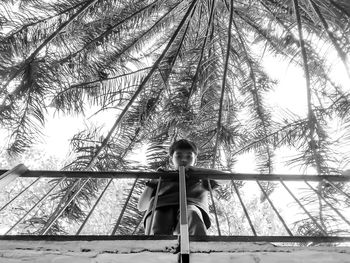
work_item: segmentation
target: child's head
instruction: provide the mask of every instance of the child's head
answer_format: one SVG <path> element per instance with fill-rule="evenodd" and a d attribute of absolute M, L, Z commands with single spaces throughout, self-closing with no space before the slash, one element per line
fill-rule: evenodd
<path fill-rule="evenodd" d="M 176 170 L 180 166 L 186 166 L 184 167 L 192 166 L 195 164 L 198 152 L 197 146 L 192 142 L 184 139 L 183 139 L 176 141 L 171 145 L 169 149 L 169 153 L 171 161 L 175 168 Z"/>

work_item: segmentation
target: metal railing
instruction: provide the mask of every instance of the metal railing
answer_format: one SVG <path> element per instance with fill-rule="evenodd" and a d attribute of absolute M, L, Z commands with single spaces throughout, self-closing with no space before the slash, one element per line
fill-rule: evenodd
<path fill-rule="evenodd" d="M 213 218 L 215 218 L 213 228 L 216 232 L 206 236 L 190 236 L 189 241 L 237 241 L 296 242 L 311 242 L 315 243 L 322 242 L 350 242 L 350 215 L 349 211 L 350 203 L 349 187 L 350 177 L 346 176 L 324 175 L 320 176 L 310 175 L 280 175 L 276 174 L 266 175 L 256 174 L 224 173 L 203 174 L 195 173 L 190 176 L 202 180 L 217 180 L 219 184 L 229 184 L 232 190 L 232 197 L 236 200 L 234 212 L 241 212 L 245 219 L 234 224 L 243 224 L 243 221 L 248 222 L 251 234 L 235 235 L 222 230 L 230 226 L 229 220 L 225 221 L 222 215 L 218 215 L 213 208 L 219 206 L 220 202 L 215 199 L 215 189 L 211 195 L 211 209 Z M 45 187 L 46 191 L 37 197 L 36 201 L 26 208 L 16 222 L 1 226 L 2 232 L 0 238 L 10 240 L 18 239 L 39 240 L 84 240 L 115 239 L 174 239 L 178 236 L 151 236 L 140 234 L 141 220 L 136 224 L 133 232 L 126 235 L 117 234 L 122 224 L 123 217 L 139 183 L 143 188 L 145 179 L 176 180 L 179 176 L 177 172 L 103 172 L 81 171 L 32 171 L 27 169 L 22 164 L 11 170 L 0 170 L 0 191 L 16 180 L 35 179 L 22 187 L 21 190 L 4 203 L 0 203 L 0 213 L 10 213 L 9 207 L 16 207 L 16 201 L 23 195 L 43 180 L 56 179 L 55 184 Z M 122 179 L 134 180 L 127 191 L 125 200 L 115 221 L 112 232 L 101 235 L 82 235 L 82 231 L 113 182 Z M 77 197 L 90 179 L 105 179 L 106 183 L 103 189 L 99 193 L 88 208 L 86 216 L 76 232 L 72 234 L 52 236 L 48 234 L 55 223 L 65 212 L 67 208 Z M 37 210 L 59 187 L 62 183 L 69 179 L 76 179 L 70 189 L 75 189 L 66 198 L 59 201 L 49 219 L 36 235 L 25 235 L 25 233 L 17 233 L 13 230 L 20 225 L 32 212 Z M 276 183 L 274 188 L 290 198 L 295 205 L 293 207 L 285 205 L 285 210 L 302 211 L 302 215 L 307 217 L 309 222 L 318 235 L 302 235 L 294 229 L 290 216 L 283 215 L 281 201 L 267 191 L 264 182 Z M 259 229 L 259 221 L 253 218 L 252 213 L 256 217 L 256 211 L 252 211 L 252 206 L 247 203 L 247 196 L 259 194 L 264 201 L 266 207 L 270 207 L 270 212 L 279 222 L 284 233 L 269 235 L 261 234 L 269 231 Z M 318 217 L 310 210 L 315 209 L 315 205 L 310 202 L 311 197 L 318 201 L 319 209 L 329 209 L 332 213 L 332 222 L 344 231 L 335 233 L 329 231 L 330 227 L 322 219 L 322 215 Z M 306 197 L 300 198 L 300 187 L 302 183 L 304 192 L 308 190 Z M 243 183 L 250 187 L 250 191 L 244 191 Z M 328 189 L 333 195 L 325 194 L 324 187 Z M 226 226 L 222 226 L 222 222 L 226 222 Z M 294 184 L 299 184 L 298 189 Z M 254 183 L 255 189 L 251 188 Z"/>

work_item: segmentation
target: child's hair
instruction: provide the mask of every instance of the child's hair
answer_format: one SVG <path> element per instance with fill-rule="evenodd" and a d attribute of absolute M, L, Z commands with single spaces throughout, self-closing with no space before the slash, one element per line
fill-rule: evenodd
<path fill-rule="evenodd" d="M 176 141 L 170 146 L 169 151 L 169 155 L 172 156 L 176 150 L 182 149 L 183 150 L 190 150 L 196 154 L 197 156 L 198 152 L 198 149 L 196 145 L 192 142 L 188 140 L 184 139 L 179 139 L 181 140 Z"/>

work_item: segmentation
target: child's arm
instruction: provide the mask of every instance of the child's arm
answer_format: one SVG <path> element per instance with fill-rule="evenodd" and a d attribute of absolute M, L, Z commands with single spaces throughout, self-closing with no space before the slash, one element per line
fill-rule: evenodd
<path fill-rule="evenodd" d="M 146 183 L 146 187 L 140 197 L 138 203 L 137 207 L 139 211 L 144 211 L 148 209 L 153 193 L 157 186 L 158 180 L 152 180 Z"/>
<path fill-rule="evenodd" d="M 220 173 L 224 174 L 224 172 L 218 170 L 212 169 L 203 168 L 191 166 L 189 166 L 188 169 L 191 173 L 191 171 L 196 172 L 210 173 L 218 173 L 222 174 Z"/>
<path fill-rule="evenodd" d="M 190 166 L 188 169 L 189 172 L 200 173 L 208 174 L 213 173 L 220 173 L 224 174 L 224 172 L 218 170 L 212 169 L 203 168 Z M 212 189 L 219 187 L 219 183 L 218 182 L 214 180 L 210 180 L 210 185 Z M 208 190 L 209 192 L 209 187 L 208 182 L 207 180 L 203 180 L 203 184 L 204 188 Z"/>

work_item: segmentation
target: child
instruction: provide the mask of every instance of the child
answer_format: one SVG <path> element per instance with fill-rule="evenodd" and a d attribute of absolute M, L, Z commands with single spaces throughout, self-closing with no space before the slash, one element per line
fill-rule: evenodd
<path fill-rule="evenodd" d="M 217 173 L 219 171 L 194 167 L 198 152 L 196 145 L 190 141 L 183 139 L 173 143 L 170 147 L 169 152 L 170 160 L 175 170 L 179 170 L 179 166 L 185 166 L 186 172 L 186 182 L 187 204 L 189 232 L 190 235 L 206 235 L 207 229 L 211 225 L 209 217 L 208 206 L 208 180 L 191 179 L 188 175 L 194 172 L 208 173 L 213 172 Z M 152 209 L 158 182 L 159 180 L 155 179 L 146 183 L 146 187 L 139 200 L 138 204 L 138 208 L 141 212 L 147 210 L 145 220 L 145 233 L 147 234 L 150 229 L 150 235 L 170 235 L 179 233 L 179 180 L 173 181 L 161 181 L 158 198 L 152 225 L 151 226 Z M 219 185 L 214 181 L 210 180 L 212 189 Z"/>

